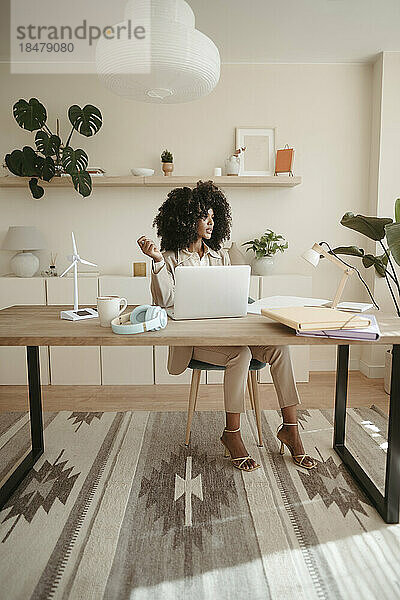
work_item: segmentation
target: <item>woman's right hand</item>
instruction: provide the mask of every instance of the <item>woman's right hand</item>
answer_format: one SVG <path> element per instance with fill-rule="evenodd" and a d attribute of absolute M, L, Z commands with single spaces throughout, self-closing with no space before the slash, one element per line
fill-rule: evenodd
<path fill-rule="evenodd" d="M 137 241 L 140 248 L 144 254 L 150 257 L 157 262 L 161 261 L 163 258 L 162 254 L 153 241 L 145 236 L 141 236 Z"/>

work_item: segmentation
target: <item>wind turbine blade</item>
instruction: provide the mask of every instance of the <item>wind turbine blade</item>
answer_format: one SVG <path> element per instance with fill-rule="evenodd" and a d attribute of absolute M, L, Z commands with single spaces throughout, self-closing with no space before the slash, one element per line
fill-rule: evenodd
<path fill-rule="evenodd" d="M 96 264 L 83 259 L 80 259 L 80 262 L 84 264 L 94 266 L 99 266 Z"/>
<path fill-rule="evenodd" d="M 73 249 L 74 254 L 78 254 L 76 244 L 74 233 L 72 232 Z"/>
<path fill-rule="evenodd" d="M 60 276 L 61 277 L 67 273 L 68 271 L 74 267 L 76 261 L 73 261 L 71 264 Z"/>

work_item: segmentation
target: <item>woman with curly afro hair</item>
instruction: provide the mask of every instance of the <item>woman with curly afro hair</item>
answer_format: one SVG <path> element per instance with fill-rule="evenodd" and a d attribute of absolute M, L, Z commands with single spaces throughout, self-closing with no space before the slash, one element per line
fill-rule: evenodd
<path fill-rule="evenodd" d="M 152 258 L 151 289 L 154 304 L 171 309 L 174 304 L 175 279 L 174 272 L 177 266 L 198 266 L 231 265 L 227 249 L 221 248 L 223 241 L 229 239 L 232 219 L 230 206 L 223 192 L 211 181 L 199 181 L 193 190 L 187 187 L 172 189 L 159 209 L 153 223 L 161 240 L 160 248 L 149 238 L 141 236 L 137 241 L 143 253 Z M 295 463 L 309 469 L 316 466 L 316 460 L 305 454 L 297 426 L 297 411 L 296 407 L 300 402 L 294 377 L 289 346 L 260 346 L 219 346 L 169 347 L 168 372 L 176 375 L 184 372 L 192 358 L 204 362 L 225 366 L 224 377 L 224 400 L 226 415 L 226 427 L 220 439 L 230 454 L 233 465 L 241 470 L 252 471 L 260 467 L 248 454 L 240 434 L 240 414 L 245 411 L 245 391 L 249 365 L 252 358 L 269 363 L 283 418 L 283 423 L 277 438 L 287 445 Z"/>

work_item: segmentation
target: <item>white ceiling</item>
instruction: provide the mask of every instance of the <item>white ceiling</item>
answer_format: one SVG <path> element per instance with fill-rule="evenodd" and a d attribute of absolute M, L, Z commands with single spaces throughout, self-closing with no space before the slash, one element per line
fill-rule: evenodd
<path fill-rule="evenodd" d="M 187 0 L 196 14 L 196 27 L 211 37 L 219 48 L 223 62 L 357 62 L 371 61 L 381 50 L 400 51 L 400 0 Z"/>
<path fill-rule="evenodd" d="M 222 62 L 230 63 L 335 62 L 369 62 L 382 50 L 400 51 L 400 0 L 187 0 L 196 14 L 196 27 L 214 40 L 220 51 Z M 8 57 L 9 33 L 9 0 L 0 0 L 0 58 Z"/>

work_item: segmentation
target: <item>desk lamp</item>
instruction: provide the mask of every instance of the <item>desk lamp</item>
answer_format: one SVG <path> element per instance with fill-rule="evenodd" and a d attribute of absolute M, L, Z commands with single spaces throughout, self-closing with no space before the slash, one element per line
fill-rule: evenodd
<path fill-rule="evenodd" d="M 312 248 L 304 252 L 302 256 L 304 259 L 315 267 L 317 267 L 319 263 L 321 255 L 329 260 L 338 266 L 343 270 L 343 274 L 333 300 L 329 307 L 336 308 L 340 299 L 349 276 L 355 272 L 366 288 L 370 298 L 376 308 L 380 310 L 367 284 L 363 278 L 359 270 L 355 267 L 349 264 L 342 259 L 336 256 L 327 242 L 322 241 L 322 242 L 314 244 Z M 328 248 L 330 252 L 325 251 L 322 247 L 324 243 Z"/>
<path fill-rule="evenodd" d="M 302 256 L 304 259 L 315 267 L 317 267 L 319 263 L 321 255 L 323 256 L 335 264 L 343 270 L 343 274 L 333 300 L 331 304 L 331 308 L 336 308 L 339 302 L 346 284 L 349 277 L 356 269 L 345 263 L 338 258 L 333 254 L 331 254 L 324 250 L 320 244 L 315 243 L 312 248 L 305 251 Z"/>

